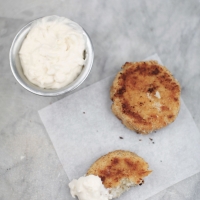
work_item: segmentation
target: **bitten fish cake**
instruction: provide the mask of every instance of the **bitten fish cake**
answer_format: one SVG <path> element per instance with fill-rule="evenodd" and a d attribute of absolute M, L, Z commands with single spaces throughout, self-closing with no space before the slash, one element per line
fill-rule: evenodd
<path fill-rule="evenodd" d="M 148 163 L 145 162 L 145 160 L 134 153 L 129 151 L 120 150 L 116 150 L 116 151 L 111 152 L 99 158 L 89 169 L 87 173 L 87 175 L 95 175 L 100 177 L 102 181 L 104 186 L 108 189 L 113 198 L 119 197 L 122 193 L 128 190 L 131 186 L 142 185 L 144 182 L 143 178 L 147 176 L 152 172 L 148 168 Z"/>
<path fill-rule="evenodd" d="M 122 70 L 117 74 L 113 82 L 110 92 L 110 97 L 113 102 L 112 107 L 112 111 L 122 122 L 126 127 L 139 133 L 146 134 L 159 129 L 166 126 L 171 123 L 175 120 L 178 114 L 180 107 L 180 94 L 181 90 L 178 82 L 172 75 L 168 69 L 161 65 L 156 61 L 148 61 L 144 62 L 135 62 L 133 63 L 127 62 L 122 66 Z"/>

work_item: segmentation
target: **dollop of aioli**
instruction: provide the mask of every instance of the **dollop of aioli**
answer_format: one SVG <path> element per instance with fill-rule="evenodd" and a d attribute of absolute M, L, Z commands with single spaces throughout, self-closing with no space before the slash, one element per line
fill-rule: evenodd
<path fill-rule="evenodd" d="M 92 175 L 88 175 L 90 176 L 84 176 L 79 178 L 78 180 L 74 179 L 69 183 L 70 191 L 73 198 L 75 198 L 75 196 L 77 196 L 79 200 L 107 200 L 112 199 L 112 195 L 110 195 L 108 191 L 104 186 L 101 181 L 101 180 L 98 176 Z"/>
<path fill-rule="evenodd" d="M 53 16 L 45 17 L 36 21 L 32 26 L 20 49 L 19 54 L 20 59 L 23 71 L 28 80 L 38 86 L 42 88 L 54 89 L 63 87 L 69 84 L 75 80 L 80 73 L 85 62 L 83 57 L 83 53 L 85 49 L 85 40 L 82 28 L 74 22 L 70 20 L 63 17 Z"/>

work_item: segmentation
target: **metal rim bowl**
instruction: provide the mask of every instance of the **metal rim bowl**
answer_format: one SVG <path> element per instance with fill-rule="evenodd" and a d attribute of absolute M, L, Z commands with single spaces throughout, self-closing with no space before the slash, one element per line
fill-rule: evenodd
<path fill-rule="evenodd" d="M 18 32 L 13 41 L 10 49 L 9 58 L 11 70 L 15 78 L 21 86 L 25 88 L 27 90 L 35 94 L 43 96 L 57 96 L 66 93 L 75 89 L 82 84 L 89 74 L 93 64 L 94 55 L 92 43 L 90 37 L 82 27 L 83 33 L 86 43 L 86 47 L 85 52 L 86 50 L 85 64 L 79 76 L 71 83 L 70 84 L 59 89 L 44 89 L 37 86 L 32 83 L 25 77 L 20 61 L 18 53 L 24 40 L 30 29 L 33 22 L 34 22 L 39 19 L 37 19 L 32 21 L 26 25 Z"/>

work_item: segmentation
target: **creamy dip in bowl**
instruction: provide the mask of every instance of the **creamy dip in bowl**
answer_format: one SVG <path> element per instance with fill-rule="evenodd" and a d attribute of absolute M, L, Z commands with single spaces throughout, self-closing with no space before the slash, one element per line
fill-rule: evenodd
<path fill-rule="evenodd" d="M 10 65 L 14 76 L 21 85 L 29 91 L 42 96 L 56 96 L 70 91 L 78 87 L 87 77 L 92 67 L 94 54 L 91 41 L 87 33 L 76 23 L 64 17 L 52 16 L 48 16 L 31 22 L 20 30 L 14 39 L 10 51 Z"/>

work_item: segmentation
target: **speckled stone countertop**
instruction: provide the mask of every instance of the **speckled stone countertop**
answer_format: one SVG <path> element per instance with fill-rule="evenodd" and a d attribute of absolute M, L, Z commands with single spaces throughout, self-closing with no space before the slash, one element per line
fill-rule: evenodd
<path fill-rule="evenodd" d="M 200 32 L 200 1 L 196 0 L 187 1 L 175 0 L 164 1 L 154 0 L 150 1 L 146 0 L 137 1 L 137 0 L 122 1 L 118 0 L 104 1 L 97 1 L 63 0 L 59 1 L 30 0 L 6 1 L 0 0 L 0 109 L 0 200 L 63 200 L 72 199 L 69 192 L 68 186 L 69 180 L 62 167 L 47 133 L 38 115 L 38 110 L 48 105 L 61 99 L 69 94 L 56 97 L 41 97 L 33 94 L 25 90 L 17 83 L 12 74 L 10 69 L 8 56 L 11 43 L 18 30 L 28 22 L 39 17 L 55 14 L 69 18 L 79 23 L 89 34 L 93 42 L 95 55 L 94 64 L 91 72 L 86 80 L 75 92 L 104 78 L 117 72 L 126 61 L 138 61 L 155 53 L 157 53 L 163 62 L 178 80 L 182 88 L 182 97 L 185 103 L 192 115 L 200 131 Z M 200 173 L 193 176 L 169 188 L 148 199 L 150 200 L 187 200 L 195 200 L 200 199 Z"/>

